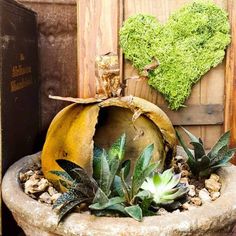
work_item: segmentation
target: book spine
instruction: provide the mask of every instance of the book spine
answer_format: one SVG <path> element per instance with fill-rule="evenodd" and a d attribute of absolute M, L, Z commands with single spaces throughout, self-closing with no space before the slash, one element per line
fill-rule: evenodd
<path fill-rule="evenodd" d="M 3 45 L 2 32 L 2 6 L 0 3 L 0 185 L 1 187 L 2 175 L 2 140 L 2 131 L 1 133 L 2 127 L 2 112 L 1 114 L 2 106 L 2 87 L 3 65 L 2 60 L 3 62 L 3 56 L 2 49 Z M 0 231 L 0 235 L 2 235 L 2 197 L 0 196 Z M 1 192 L 0 194 L 1 196 Z"/>

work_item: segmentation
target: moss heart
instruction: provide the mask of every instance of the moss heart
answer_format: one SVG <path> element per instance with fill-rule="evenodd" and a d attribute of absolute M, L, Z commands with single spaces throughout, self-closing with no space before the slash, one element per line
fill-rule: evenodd
<path fill-rule="evenodd" d="M 219 64 L 224 59 L 226 46 L 230 43 L 230 28 L 226 12 L 212 2 L 198 1 L 185 6 L 170 16 L 169 20 L 165 25 L 161 25 L 154 16 L 139 14 L 131 17 L 127 19 L 120 31 L 120 44 L 127 59 L 131 60 L 134 65 L 141 73 L 146 66 L 152 63 L 154 59 L 158 60 L 160 66 L 148 72 L 148 83 L 163 94 L 169 105 L 172 110 L 176 110 L 183 106 L 184 102 L 190 95 L 192 86 L 208 71 Z"/>

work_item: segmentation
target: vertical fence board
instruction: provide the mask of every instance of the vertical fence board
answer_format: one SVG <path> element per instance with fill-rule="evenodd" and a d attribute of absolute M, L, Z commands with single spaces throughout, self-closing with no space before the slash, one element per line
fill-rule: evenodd
<path fill-rule="evenodd" d="M 228 0 L 228 6 L 229 17 L 231 24 L 231 29 L 232 41 L 230 46 L 228 50 L 226 61 L 226 71 L 225 78 L 226 76 L 225 93 L 226 98 L 225 101 L 225 118 L 224 129 L 227 130 L 231 130 L 231 145 L 235 147 L 236 147 L 236 58 L 235 54 L 236 46 L 236 4 L 235 0 Z M 236 155 L 233 160 L 233 163 L 236 164 Z"/>
<path fill-rule="evenodd" d="M 109 52 L 118 53 L 118 33 L 120 21 L 120 9 L 119 0 L 77 0 L 77 7 L 78 37 L 78 44 L 77 48 L 78 52 L 78 93 L 79 97 L 90 97 L 94 96 L 96 91 L 95 72 L 95 59 L 97 55 L 105 54 Z"/>
<path fill-rule="evenodd" d="M 224 77 L 225 69 L 225 59 L 222 63 L 215 68 L 210 70 L 203 78 L 200 82 L 201 90 L 201 97 L 200 95 L 201 100 L 201 104 L 224 104 L 224 93 L 225 75 Z M 207 149 L 211 148 L 217 140 L 221 135 L 223 131 L 223 126 L 221 125 L 216 125 L 212 126 L 201 126 L 201 134 L 203 138 L 203 140 Z M 217 4 L 224 9 L 227 10 L 227 1 L 221 0 L 215 0 L 216 5 Z"/>

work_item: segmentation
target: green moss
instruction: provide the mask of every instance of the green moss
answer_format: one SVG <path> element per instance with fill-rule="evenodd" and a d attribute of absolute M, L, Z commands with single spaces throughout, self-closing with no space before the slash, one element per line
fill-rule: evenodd
<path fill-rule="evenodd" d="M 120 44 L 123 49 L 126 58 L 132 61 L 133 65 L 141 72 L 145 66 L 151 63 L 156 54 L 157 50 L 157 39 L 159 35 L 161 29 L 161 25 L 158 23 L 157 19 L 153 16 L 138 14 L 127 19 L 125 23 L 120 32 Z"/>
<path fill-rule="evenodd" d="M 230 43 L 230 28 L 227 17 L 227 13 L 212 2 L 195 1 L 194 3 L 187 5 L 173 14 L 165 25 L 162 27 L 154 17 L 146 15 L 137 15 L 129 18 L 125 23 L 120 32 L 120 43 L 126 58 L 132 61 L 133 65 L 141 72 L 147 64 L 149 64 L 154 58 L 158 59 L 160 66 L 153 71 L 149 72 L 149 79 L 148 83 L 163 94 L 165 98 L 169 103 L 171 109 L 176 110 L 183 106 L 184 103 L 190 94 L 192 86 L 211 68 L 217 66 L 224 58 L 226 46 Z"/>

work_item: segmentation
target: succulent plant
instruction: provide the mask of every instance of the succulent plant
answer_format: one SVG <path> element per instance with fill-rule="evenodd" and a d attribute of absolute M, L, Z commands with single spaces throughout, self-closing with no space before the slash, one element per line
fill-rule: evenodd
<path fill-rule="evenodd" d="M 51 171 L 51 173 L 56 175 L 60 177 L 60 182 L 66 190 L 55 202 L 52 209 L 58 208 L 57 209 L 59 215 L 58 222 L 59 222 L 74 208 L 82 203 L 91 204 L 94 198 L 98 188 L 98 186 L 95 180 L 87 175 L 86 171 L 76 164 L 64 159 L 59 159 L 57 161 L 58 165 L 65 171 Z"/>
<path fill-rule="evenodd" d="M 109 201 L 108 198 L 111 192 L 111 187 L 116 173 L 119 167 L 120 163 L 124 156 L 125 134 L 124 134 L 110 147 L 108 154 L 105 149 L 101 149 L 97 147 L 94 148 L 94 153 L 93 166 L 94 172 L 93 176 L 96 178 L 89 177 L 86 171 L 82 168 L 76 164 L 67 160 L 61 159 L 57 160 L 57 164 L 65 171 L 51 171 L 51 173 L 60 177 L 59 183 L 65 188 L 68 190 L 60 196 L 54 204 L 53 207 L 54 208 L 60 207 L 58 211 L 59 215 L 59 223 L 67 213 L 68 213 L 75 207 L 83 203 L 89 205 L 93 203 L 97 203 Z M 122 201 L 120 198 L 118 202 Z"/>
<path fill-rule="evenodd" d="M 166 170 L 162 173 L 156 173 L 151 177 L 147 177 L 141 187 L 142 189 L 150 192 L 153 198 L 153 200 L 158 206 L 163 205 L 168 205 L 172 204 L 176 200 L 184 196 L 188 191 L 188 187 L 180 183 L 181 174 L 174 174 L 172 170 L 173 169 L 170 169 Z"/>
<path fill-rule="evenodd" d="M 129 216 L 141 222 L 143 215 L 150 215 L 152 212 L 148 212 L 148 208 L 152 201 L 150 195 L 140 191 L 140 188 L 147 176 L 148 176 L 158 167 L 159 163 L 154 163 L 150 164 L 153 152 L 154 146 L 153 144 L 146 147 L 136 162 L 133 173 L 131 182 L 127 180 L 130 173 L 131 160 L 126 160 L 121 164 L 120 168 L 113 168 L 117 170 L 115 177 L 113 171 L 112 175 L 114 178 L 113 185 L 108 185 L 114 190 L 111 192 L 107 192 L 106 189 L 102 189 L 101 184 L 92 205 L 88 207 L 97 215 L 102 215 L 108 212 L 119 213 L 125 216 Z M 125 135 L 122 135 L 112 146 L 108 153 L 111 159 L 111 153 L 120 153 L 119 160 L 121 160 L 124 155 L 124 151 Z M 103 165 L 97 165 L 102 162 L 96 159 L 103 159 L 104 153 L 100 150 L 96 148 L 96 152 L 93 152 L 97 155 L 100 153 L 100 158 L 97 156 L 95 160 L 96 165 L 101 166 Z M 109 199 L 110 196 L 114 196 L 112 197 Z M 95 178 L 98 176 L 96 174 Z M 95 164 L 94 167 L 96 169 Z"/>
<path fill-rule="evenodd" d="M 208 177 L 211 173 L 215 171 L 219 168 L 227 165 L 230 160 L 233 156 L 236 150 L 235 148 L 229 150 L 230 135 L 230 131 L 228 131 L 221 136 L 220 138 L 208 153 L 205 152 L 203 141 L 199 138 L 195 137 L 192 133 L 182 127 L 182 128 L 191 140 L 190 144 L 193 146 L 195 152 L 191 152 L 186 145 L 178 131 L 176 131 L 177 137 L 181 145 L 184 149 L 188 157 L 187 162 L 189 166 L 191 171 L 195 176 L 200 177 Z"/>
<path fill-rule="evenodd" d="M 75 207 L 83 203 L 91 210 L 92 214 L 99 216 L 110 214 L 110 215 L 117 214 L 131 217 L 136 220 L 141 221 L 144 216 L 148 216 L 156 214 L 157 208 L 155 208 L 158 203 L 156 195 L 161 194 L 161 203 L 172 203 L 178 198 L 184 195 L 186 189 L 178 185 L 180 176 L 174 175 L 170 170 L 166 171 L 162 174 L 155 174 L 156 169 L 160 166 L 160 162 L 153 161 L 152 157 L 154 149 L 154 144 L 148 145 L 143 151 L 135 163 L 134 168 L 131 175 L 131 160 L 124 160 L 125 154 L 126 135 L 122 134 L 107 151 L 94 145 L 93 170 L 93 177 L 90 177 L 84 169 L 77 165 L 67 160 L 61 159 L 57 160 L 58 164 L 64 171 L 51 171 L 51 173 L 60 177 L 59 183 L 67 190 L 61 195 L 52 207 L 57 209 L 59 214 L 59 222 Z M 149 176 L 154 176 L 154 184 L 159 184 L 158 188 L 158 192 L 153 192 L 152 189 L 144 187 L 149 183 Z M 151 205 L 156 202 L 155 206 Z"/>

